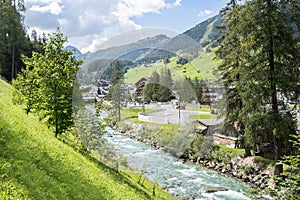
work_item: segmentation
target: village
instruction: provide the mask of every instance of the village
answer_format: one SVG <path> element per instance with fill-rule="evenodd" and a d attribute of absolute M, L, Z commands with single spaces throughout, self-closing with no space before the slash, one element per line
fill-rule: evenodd
<path fill-rule="evenodd" d="M 219 116 L 219 110 L 216 105 L 222 100 L 224 93 L 221 89 L 220 85 L 207 84 L 205 89 L 204 87 L 202 93 L 205 102 L 210 102 L 209 104 L 201 105 L 196 101 L 190 102 L 180 102 L 178 98 L 174 98 L 173 100 L 166 102 L 143 102 L 143 91 L 149 79 L 150 78 L 143 77 L 134 84 L 121 84 L 121 90 L 125 94 L 121 103 L 122 107 L 135 108 L 140 108 L 141 112 L 137 115 L 140 122 L 162 124 L 176 124 L 180 126 L 191 123 L 195 126 L 196 132 L 213 138 L 214 143 L 224 145 L 231 148 L 238 148 L 241 140 L 243 136 L 238 136 L 234 133 L 224 133 L 222 127 L 224 122 L 223 118 Z M 92 103 L 97 102 L 102 100 L 107 102 L 107 96 L 109 92 L 110 85 L 109 81 L 101 79 L 102 80 L 95 80 L 95 84 L 82 86 L 82 88 L 90 88 L 89 92 L 84 95 L 83 99 L 87 102 Z M 269 144 L 262 143 L 253 151 L 254 155 L 262 155 L 271 159 L 273 158 L 273 150 Z M 290 108 L 284 111 L 281 111 L 282 114 L 288 114 L 294 117 L 296 121 L 300 121 L 300 109 L 297 101 L 289 101 Z M 145 110 L 150 110 L 150 112 L 145 112 Z"/>

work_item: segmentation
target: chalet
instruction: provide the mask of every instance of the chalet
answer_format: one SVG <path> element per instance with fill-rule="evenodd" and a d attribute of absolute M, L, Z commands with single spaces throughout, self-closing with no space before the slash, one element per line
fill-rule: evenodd
<path fill-rule="evenodd" d="M 143 90 L 145 86 L 149 79 L 144 77 L 142 78 L 135 83 L 134 96 L 138 98 L 141 98 L 143 93 Z"/>
<path fill-rule="evenodd" d="M 223 98 L 224 92 L 223 86 L 219 84 L 215 84 L 212 80 L 206 80 L 202 85 L 202 99 L 203 103 L 207 105 L 212 105 L 210 104 L 215 103 L 217 102 Z"/>
<path fill-rule="evenodd" d="M 194 121 L 196 132 L 201 133 L 207 135 L 213 135 L 215 133 L 220 132 L 220 127 L 223 121 L 222 119 L 217 119 L 211 118 L 213 119 L 206 119 L 198 120 Z"/>
<path fill-rule="evenodd" d="M 97 92 L 97 97 L 102 99 L 106 99 L 107 93 L 108 95 L 109 87 L 109 82 L 105 80 L 101 79 L 102 80 L 96 80 Z"/>
<path fill-rule="evenodd" d="M 109 86 L 109 81 L 107 81 L 102 79 L 100 80 L 96 80 L 96 85 L 99 89 L 99 87 L 105 88 L 108 88 Z"/>
<path fill-rule="evenodd" d="M 220 128 L 222 121 L 221 119 L 217 120 L 218 119 L 212 119 L 208 120 L 198 120 L 194 121 L 195 127 L 197 133 L 202 134 L 208 136 L 212 136 L 214 141 L 214 143 L 225 145 L 229 147 L 234 148 L 236 145 L 238 138 L 234 137 L 226 136 L 222 134 L 221 133 Z"/>

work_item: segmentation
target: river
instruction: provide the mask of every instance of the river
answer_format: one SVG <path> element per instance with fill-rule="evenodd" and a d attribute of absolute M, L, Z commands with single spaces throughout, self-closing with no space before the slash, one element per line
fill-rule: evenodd
<path fill-rule="evenodd" d="M 106 128 L 107 132 L 105 138 L 111 143 L 115 145 L 116 151 L 119 154 L 127 158 L 128 164 L 135 172 L 139 173 L 143 170 L 145 170 L 145 176 L 153 182 L 157 182 L 161 188 L 163 188 L 174 196 L 187 198 L 198 199 L 205 197 L 208 199 L 219 200 L 237 200 L 250 199 L 243 194 L 248 189 L 248 186 L 241 182 L 230 177 L 227 177 L 214 171 L 208 170 L 191 164 L 178 161 L 174 157 L 163 151 L 158 149 L 155 149 L 135 140 L 121 134 L 108 127 Z M 220 188 L 218 187 L 229 189 L 226 191 L 220 191 L 213 193 L 206 193 L 204 189 L 213 188 Z"/>

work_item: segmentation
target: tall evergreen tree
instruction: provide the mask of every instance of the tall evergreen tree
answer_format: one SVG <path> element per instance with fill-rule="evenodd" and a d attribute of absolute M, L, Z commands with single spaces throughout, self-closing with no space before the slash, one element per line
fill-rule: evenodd
<path fill-rule="evenodd" d="M 299 35 L 295 36 L 293 27 L 292 25 L 296 23 L 292 21 L 288 10 L 300 9 L 298 4 L 290 4 L 288 2 L 295 3 L 295 1 L 256 0 L 246 3 L 242 12 L 242 22 L 240 28 L 243 37 L 242 42 L 243 51 L 247 53 L 240 54 L 244 60 L 243 66 L 240 70 L 241 76 L 240 86 L 241 88 L 241 95 L 246 104 L 242 111 L 247 134 L 252 137 L 258 133 L 262 133 L 261 137 L 272 144 L 275 152 L 275 160 L 279 160 L 283 153 L 283 150 L 287 147 L 289 135 L 293 133 L 294 127 L 290 117 L 279 115 L 278 94 L 288 98 L 291 93 L 299 93 L 296 82 L 299 82 L 300 55 L 299 46 Z M 266 107 L 270 103 L 270 108 Z M 298 6 L 296 8 L 291 6 Z"/>
<path fill-rule="evenodd" d="M 0 1 L 0 47 L 1 45 L 0 52 L 0 75 L 9 81 L 16 77 L 16 75 L 21 69 L 24 65 L 21 59 L 21 54 L 29 55 L 31 51 L 30 45 L 30 41 L 26 36 L 25 29 L 23 25 L 23 17 L 21 14 L 25 9 L 23 0 L 7 0 L 5 1 Z"/>
<path fill-rule="evenodd" d="M 219 52 L 219 56 L 224 59 L 220 68 L 223 69 L 223 79 L 228 87 L 235 88 L 239 99 L 242 103 L 241 110 L 238 111 L 237 122 L 241 121 L 245 128 L 245 134 L 248 144 L 254 144 L 259 137 L 262 142 L 269 142 L 273 145 L 275 153 L 275 160 L 279 160 L 287 143 L 289 134 L 293 133 L 295 129 L 291 118 L 285 115 L 279 115 L 278 93 L 287 98 L 290 93 L 300 94 L 296 84 L 299 80 L 299 34 L 295 34 L 295 31 L 299 33 L 298 25 L 297 10 L 299 11 L 299 5 L 297 1 L 292 0 L 286 1 L 264 0 L 253 0 L 241 5 L 229 12 L 228 16 L 232 16 L 227 21 L 226 29 L 232 31 L 226 34 L 223 39 L 224 43 Z M 230 102 L 227 102 L 227 109 L 234 111 L 236 107 L 230 107 Z M 230 19 L 237 20 L 233 27 Z M 233 100 L 235 95 L 230 98 L 228 95 L 229 100 Z"/>
<path fill-rule="evenodd" d="M 160 83 L 159 94 L 159 101 L 165 102 L 170 100 L 172 96 L 172 92 L 173 82 L 171 72 L 169 68 L 162 68 L 160 75 L 160 80 L 159 85 Z"/>
<path fill-rule="evenodd" d="M 198 77 L 196 77 L 195 80 L 191 80 L 189 77 L 189 81 L 191 82 L 193 88 L 196 95 L 196 100 L 200 103 L 201 103 L 202 95 L 203 91 L 202 93 L 202 87 L 203 81 L 198 79 Z"/>
<path fill-rule="evenodd" d="M 222 63 L 220 64 L 218 68 L 221 73 L 224 86 L 225 86 L 225 105 L 224 109 L 221 113 L 225 116 L 225 131 L 235 130 L 237 135 L 241 140 L 242 145 L 245 149 L 245 156 L 251 155 L 250 150 L 250 144 L 246 142 L 245 138 L 245 126 L 242 119 L 240 113 L 244 106 L 241 96 L 239 92 L 239 84 L 240 78 L 239 69 L 241 64 L 240 55 L 242 51 L 239 34 L 239 28 L 238 30 L 239 23 L 241 23 L 239 15 L 241 8 L 236 0 L 231 0 L 224 9 L 221 10 L 221 14 L 226 25 L 219 27 L 221 34 L 221 38 L 219 39 L 221 43 L 220 47 L 216 53 L 218 58 L 222 59 Z"/>
<path fill-rule="evenodd" d="M 159 96 L 160 84 L 159 86 L 160 79 L 160 75 L 155 71 L 154 71 L 148 81 L 144 88 L 143 93 L 144 101 L 149 102 L 152 100 L 153 101 L 157 101 L 159 100 Z"/>
<path fill-rule="evenodd" d="M 174 87 L 174 88 L 176 92 L 178 97 L 179 97 L 180 101 L 185 102 L 191 102 L 192 100 L 196 100 L 197 98 L 196 92 L 194 88 L 195 88 L 194 84 L 190 78 L 184 77 L 184 78 L 177 80 L 176 81 Z"/>
<path fill-rule="evenodd" d="M 121 102 L 123 94 L 122 93 L 121 86 L 123 82 L 123 73 L 119 62 L 118 60 L 114 66 L 114 68 L 111 79 L 111 85 L 109 90 L 108 99 L 112 101 L 113 105 L 113 114 L 117 117 L 117 121 L 119 121 L 121 120 L 121 116 L 120 112 L 121 108 Z"/>

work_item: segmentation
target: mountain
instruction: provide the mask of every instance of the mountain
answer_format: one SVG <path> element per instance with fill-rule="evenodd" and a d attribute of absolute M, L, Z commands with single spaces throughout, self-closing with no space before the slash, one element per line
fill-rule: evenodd
<path fill-rule="evenodd" d="M 171 52 L 176 52 L 176 54 L 189 53 L 193 55 L 194 57 L 198 55 L 198 51 L 203 48 L 209 45 L 213 47 L 217 46 L 216 40 L 220 36 L 219 31 L 217 28 L 218 26 L 222 25 L 221 16 L 217 15 L 204 21 L 198 24 L 194 27 L 188 30 L 181 34 L 176 36 L 164 44 L 162 44 L 163 49 L 165 49 Z"/>
<path fill-rule="evenodd" d="M 75 56 L 77 60 L 81 59 L 85 57 L 85 55 L 80 52 L 76 47 L 72 46 L 68 46 L 64 48 L 68 50 L 69 50 L 74 53 L 74 57 Z"/>
<path fill-rule="evenodd" d="M 102 59 L 114 59 L 125 60 L 136 61 L 134 60 L 142 56 L 142 54 L 146 54 L 154 49 L 158 48 L 160 44 L 164 43 L 170 40 L 170 38 L 165 35 L 156 35 L 156 36 L 143 39 L 131 44 L 119 46 L 116 46 L 101 50 L 95 51 L 97 52 L 90 54 L 86 59 L 86 63 L 85 61 L 84 66 L 86 66 L 90 63 L 97 60 Z"/>
<path fill-rule="evenodd" d="M 130 68 L 134 67 L 140 64 L 147 64 L 171 58 L 179 55 L 189 60 L 190 62 L 198 57 L 199 51 L 204 48 L 207 52 L 212 47 L 217 46 L 217 39 L 219 36 L 218 26 L 222 25 L 221 16 L 217 15 L 198 24 L 194 27 L 172 38 L 170 38 L 165 35 L 157 35 L 153 37 L 149 37 L 127 45 L 116 46 L 96 51 L 95 53 L 91 53 L 86 57 L 86 61 L 83 65 L 83 70 L 82 74 L 89 78 L 93 77 L 109 78 L 113 68 L 114 61 L 119 60 L 127 61 L 122 64 L 125 73 Z"/>
<path fill-rule="evenodd" d="M 131 44 L 111 47 L 106 49 L 96 51 L 95 53 L 91 53 L 87 58 L 83 66 L 87 66 L 90 63 L 96 60 L 103 59 L 114 59 L 136 61 L 142 62 L 145 61 L 158 60 L 171 57 L 175 55 L 175 54 L 190 53 L 195 56 L 196 56 L 199 50 L 209 44 L 215 45 L 216 40 L 219 36 L 219 32 L 216 27 L 222 25 L 220 14 L 213 17 L 202 22 L 198 24 L 194 27 L 188 30 L 183 33 L 178 35 L 173 38 L 170 38 L 165 35 L 159 35 L 143 39 Z"/>
<path fill-rule="evenodd" d="M 207 44 L 214 43 L 220 35 L 218 30 L 217 27 L 222 25 L 221 15 L 217 15 L 213 17 L 208 19 L 205 21 L 198 24 L 194 27 L 184 32 L 183 35 L 185 35 L 191 38 L 199 43 L 201 47 L 205 47 Z"/>

